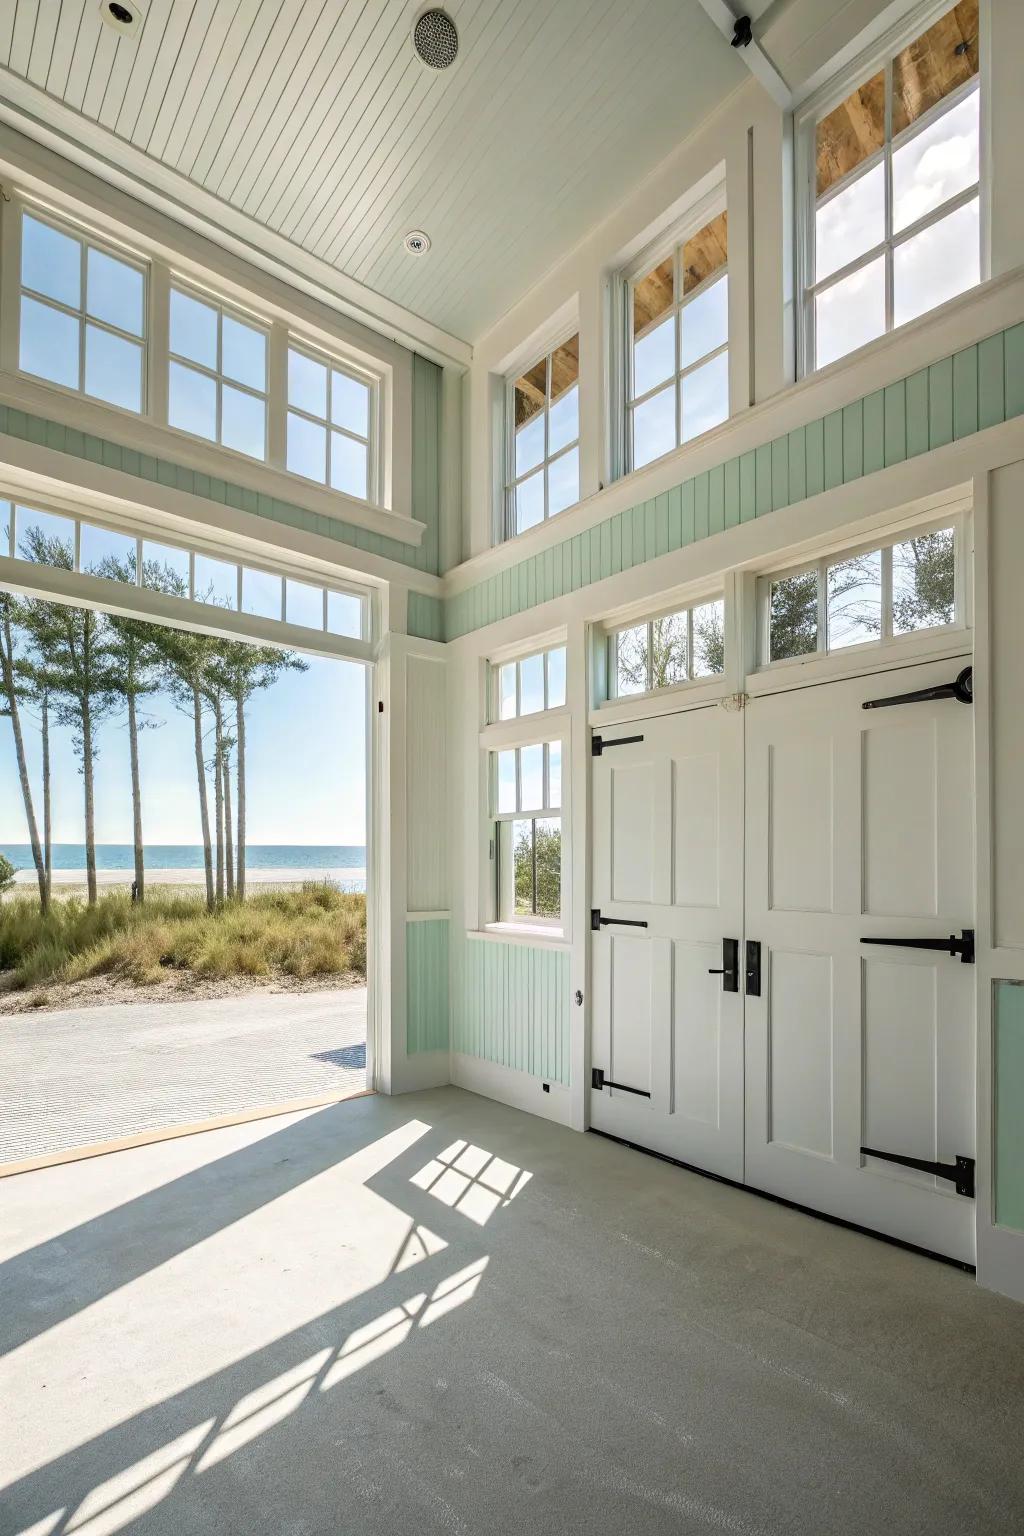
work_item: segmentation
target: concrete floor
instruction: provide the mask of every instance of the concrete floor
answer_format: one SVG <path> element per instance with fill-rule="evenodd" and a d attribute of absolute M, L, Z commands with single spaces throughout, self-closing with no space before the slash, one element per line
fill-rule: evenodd
<path fill-rule="evenodd" d="M 735 1533 L 739 1536 L 1020 1536 L 1024 1503 L 1024 1309 L 982 1291 L 963 1273 L 688 1174 L 596 1137 L 578 1135 L 451 1088 L 397 1099 L 371 1098 L 21 1176 L 0 1183 L 0 1334 L 8 1357 L 0 1364 L 0 1529 L 4 1536 L 129 1531 L 135 1536 L 427 1536 L 434 1533 Z"/>
<path fill-rule="evenodd" d="M 0 1164 L 286 1102 L 357 1091 L 365 1085 L 366 987 L 300 993 L 253 991 L 236 997 L 168 1002 L 125 1003 L 0 1017 Z"/>

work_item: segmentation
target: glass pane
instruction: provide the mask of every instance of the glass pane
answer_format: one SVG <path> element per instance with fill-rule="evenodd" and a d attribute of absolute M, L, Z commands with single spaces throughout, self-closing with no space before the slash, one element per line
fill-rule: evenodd
<path fill-rule="evenodd" d="M 548 807 L 554 809 L 561 808 L 561 741 L 553 741 L 548 744 Z"/>
<path fill-rule="evenodd" d="M 332 370 L 331 399 L 331 418 L 334 424 L 340 426 L 365 438 L 369 436 L 369 410 L 370 390 L 366 384 L 338 370 Z"/>
<path fill-rule="evenodd" d="M 977 198 L 895 248 L 893 254 L 894 276 L 894 325 L 901 325 L 926 312 L 978 283 L 980 279 L 979 203 Z"/>
<path fill-rule="evenodd" d="M 289 578 L 285 581 L 286 603 L 286 619 L 289 623 L 317 630 L 324 630 L 324 596 L 322 588 Z"/>
<path fill-rule="evenodd" d="M 727 419 L 729 411 L 729 375 L 728 352 L 723 352 L 682 379 L 682 441 L 689 441 L 716 426 Z"/>
<path fill-rule="evenodd" d="M 216 382 L 212 378 L 171 360 L 169 367 L 168 421 L 170 425 L 214 441 L 216 440 Z"/>
<path fill-rule="evenodd" d="M 73 389 L 79 388 L 79 320 L 60 311 L 22 295 L 19 356 L 19 366 L 24 371 Z"/>
<path fill-rule="evenodd" d="M 238 568 L 233 564 L 197 553 L 195 557 L 195 600 L 235 610 L 237 606 L 237 584 Z"/>
<path fill-rule="evenodd" d="M 282 609 L 282 577 L 247 568 L 242 569 L 242 612 L 259 617 L 280 621 Z"/>
<path fill-rule="evenodd" d="M 979 68 L 979 0 L 962 0 L 944 16 L 897 55 L 893 62 L 893 133 L 897 134 L 940 100 L 976 75 Z"/>
<path fill-rule="evenodd" d="M 634 284 L 632 289 L 633 311 L 633 331 L 636 335 L 670 312 L 674 304 L 674 258 L 671 254 L 642 279 Z"/>
<path fill-rule="evenodd" d="M 533 415 L 527 423 L 515 432 L 515 472 L 517 477 L 539 464 L 544 458 L 544 417 L 542 413 L 538 415 Z"/>
<path fill-rule="evenodd" d="M 548 469 L 548 509 L 550 517 L 579 502 L 579 448 L 573 448 L 549 464 Z"/>
<path fill-rule="evenodd" d="M 134 584 L 136 568 L 136 540 L 129 535 L 101 528 L 81 522 L 80 532 L 79 569 L 84 572 L 91 572 L 116 581 Z"/>
<path fill-rule="evenodd" d="M 534 823 L 530 820 L 515 820 L 510 828 L 514 881 L 514 914 L 518 916 L 532 916 L 535 911 L 534 868 Z"/>
<path fill-rule="evenodd" d="M 881 148 L 885 138 L 885 71 L 881 71 L 855 90 L 816 126 L 816 190 L 818 197 Z"/>
<path fill-rule="evenodd" d="M 544 749 L 542 744 L 536 744 L 519 749 L 520 763 L 520 799 L 519 808 L 523 810 L 540 810 L 544 808 Z"/>
<path fill-rule="evenodd" d="M 535 911 L 538 916 L 559 917 L 561 909 L 560 891 L 561 869 L 561 824 L 558 818 L 537 819 L 534 825 L 535 859 L 536 865 L 536 892 Z"/>
<path fill-rule="evenodd" d="M 894 229 L 899 232 L 979 180 L 979 93 L 975 91 L 894 151 L 892 160 Z"/>
<path fill-rule="evenodd" d="M 224 313 L 222 320 L 222 374 L 259 391 L 266 390 L 266 337 L 265 333 Z"/>
<path fill-rule="evenodd" d="M 516 787 L 515 750 L 510 750 L 497 753 L 497 813 L 504 814 L 516 811 Z"/>
<path fill-rule="evenodd" d="M 643 624 L 619 632 L 615 637 L 616 657 L 617 692 L 619 696 L 641 693 L 648 689 L 648 626 Z"/>
<path fill-rule="evenodd" d="M 75 529 L 73 519 L 39 511 L 18 505 L 15 509 L 15 553 L 18 557 L 70 570 L 74 568 Z"/>
<path fill-rule="evenodd" d="M 189 556 L 188 551 L 153 541 L 145 540 L 143 547 L 142 586 L 185 598 L 189 596 Z"/>
<path fill-rule="evenodd" d="M 815 210 L 815 280 L 821 280 L 883 241 L 885 234 L 885 167 L 879 163 L 834 194 Z"/>
<path fill-rule="evenodd" d="M 222 390 L 221 442 L 228 447 L 257 459 L 264 459 L 266 450 L 266 404 L 263 398 L 224 384 Z"/>
<path fill-rule="evenodd" d="M 217 365 L 217 334 L 218 310 L 173 288 L 170 295 L 170 326 L 169 339 L 171 351 L 214 370 Z"/>
<path fill-rule="evenodd" d="M 816 570 L 810 570 L 771 583 L 769 623 L 769 660 L 773 661 L 813 653 L 817 650 L 818 606 L 818 576 Z"/>
<path fill-rule="evenodd" d="M 680 314 L 681 334 L 681 366 L 687 367 L 708 353 L 725 344 L 728 339 L 728 277 L 724 276 L 683 307 Z"/>
<path fill-rule="evenodd" d="M 564 706 L 566 697 L 566 648 L 562 646 L 554 648 L 547 653 L 547 708 L 555 708 Z"/>
<path fill-rule="evenodd" d="M 549 414 L 549 453 L 553 454 L 579 438 L 578 387 L 574 385 L 556 401 L 552 404 Z"/>
<path fill-rule="evenodd" d="M 540 470 L 514 488 L 515 520 L 516 533 L 521 533 L 544 520 L 544 473 Z"/>
<path fill-rule="evenodd" d="M 896 544 L 892 550 L 893 632 L 899 634 L 950 624 L 955 621 L 955 539 L 953 529 L 944 529 Z"/>
<path fill-rule="evenodd" d="M 81 246 L 79 241 L 34 218 L 27 213 L 23 215 L 21 280 L 23 285 L 76 309 L 81 306 Z"/>
<path fill-rule="evenodd" d="M 327 419 L 327 366 L 293 349 L 289 348 L 288 357 L 288 403 L 312 414 Z"/>
<path fill-rule="evenodd" d="M 874 551 L 848 559 L 828 568 L 826 588 L 827 618 L 827 644 L 830 651 L 879 639 L 881 634 L 881 551 Z"/>
<path fill-rule="evenodd" d="M 359 499 L 367 499 L 368 457 L 367 445 L 332 430 L 330 450 L 330 485 L 336 490 Z"/>
<path fill-rule="evenodd" d="M 885 329 L 885 291 L 884 258 L 878 258 L 818 295 L 815 300 L 816 348 L 816 367 L 821 368 L 861 346 L 883 333 Z"/>
<path fill-rule="evenodd" d="M 547 359 L 543 358 L 514 383 L 514 418 L 516 473 L 517 477 L 543 459 L 543 418 L 546 399 L 547 377 Z"/>
<path fill-rule="evenodd" d="M 134 412 L 142 411 L 142 365 L 143 353 L 141 345 L 87 323 L 86 327 L 84 391 L 89 395 Z"/>
<path fill-rule="evenodd" d="M 665 380 L 671 378 L 676 372 L 674 326 L 674 318 L 670 316 L 634 343 L 633 354 L 633 398 L 638 398 Z"/>
<path fill-rule="evenodd" d="M 504 720 L 515 718 L 517 711 L 516 684 L 516 663 L 512 662 L 501 666 L 498 670 L 499 682 L 499 719 Z"/>
<path fill-rule="evenodd" d="M 724 670 L 724 600 L 720 600 L 697 606 L 692 611 L 693 645 L 692 676 L 698 678 L 721 674 Z"/>
<path fill-rule="evenodd" d="M 143 336 L 144 324 L 143 308 L 144 292 L 143 274 L 138 269 L 90 246 L 87 251 L 87 312 L 93 317 L 139 337 Z"/>
<path fill-rule="evenodd" d="M 638 468 L 660 457 L 676 447 L 675 386 L 671 385 L 633 410 L 633 468 Z"/>
<path fill-rule="evenodd" d="M 7 557 L 13 556 L 13 537 L 14 529 L 13 510 L 11 502 L 0 498 L 0 555 Z"/>
<path fill-rule="evenodd" d="M 544 710 L 544 658 L 542 652 L 523 659 L 520 663 L 520 714 L 524 715 Z"/>
<path fill-rule="evenodd" d="M 352 594 L 329 591 L 327 602 L 327 629 L 329 633 L 339 636 L 356 639 L 362 638 L 364 604 L 362 599 Z"/>
<path fill-rule="evenodd" d="M 727 212 L 724 211 L 685 242 L 682 252 L 682 272 L 684 297 L 727 263 Z"/>
<path fill-rule="evenodd" d="M 326 477 L 326 428 L 288 411 L 287 420 L 286 466 L 289 471 L 323 483 Z"/>
<path fill-rule="evenodd" d="M 652 625 L 651 688 L 662 688 L 685 681 L 687 677 L 687 616 L 686 611 L 656 619 Z"/>

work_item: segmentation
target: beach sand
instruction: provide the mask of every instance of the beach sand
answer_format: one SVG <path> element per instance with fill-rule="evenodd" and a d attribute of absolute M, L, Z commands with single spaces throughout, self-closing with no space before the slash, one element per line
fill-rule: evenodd
<path fill-rule="evenodd" d="M 247 890 L 258 886 L 295 887 L 307 882 L 331 881 L 344 890 L 362 890 L 365 885 L 365 870 L 357 868 L 280 868 L 250 869 L 246 871 Z M 203 868 L 147 868 L 145 874 L 147 888 L 157 887 L 191 888 L 204 885 L 205 875 Z M 65 893 L 86 888 L 86 872 L 84 868 L 52 871 L 52 888 L 68 888 Z M 134 870 L 97 870 L 97 884 L 103 888 L 130 888 L 134 878 Z M 32 868 L 19 870 L 15 878 L 16 887 L 36 887 L 36 873 Z"/>

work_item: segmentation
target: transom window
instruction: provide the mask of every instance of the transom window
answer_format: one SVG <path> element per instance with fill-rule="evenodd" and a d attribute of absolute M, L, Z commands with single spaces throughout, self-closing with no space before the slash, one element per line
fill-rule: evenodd
<path fill-rule="evenodd" d="M 728 339 L 727 215 L 724 211 L 627 284 L 629 332 L 627 406 L 627 467 L 637 469 L 726 420 L 729 411 Z"/>
<path fill-rule="evenodd" d="M 979 35 L 978 0 L 963 0 L 880 66 L 835 106 L 808 126 L 814 142 L 808 151 L 812 214 L 806 232 L 808 284 L 804 301 L 810 367 L 821 367 L 977 284 L 980 278 Z"/>
<path fill-rule="evenodd" d="M 168 424 L 256 459 L 266 459 L 267 433 L 267 331 L 240 318 L 222 306 L 173 287 L 170 291 Z"/>
<path fill-rule="evenodd" d="M 137 414 L 144 408 L 146 277 L 144 267 L 30 213 L 24 212 L 21 229 L 21 278 L 18 365 L 22 371 Z"/>
<path fill-rule="evenodd" d="M 491 753 L 491 768 L 496 876 L 496 910 L 499 921 L 535 921 L 554 923 L 561 918 L 562 860 L 561 802 L 562 744 L 556 740 Z"/>
<path fill-rule="evenodd" d="M 370 479 L 370 444 L 373 391 L 369 382 L 295 347 L 288 347 L 288 397 L 286 463 L 289 470 L 363 500 L 368 498 Z"/>
<path fill-rule="evenodd" d="M 564 706 L 566 699 L 566 647 L 562 645 L 501 664 L 491 664 L 491 675 L 494 694 L 491 704 L 492 718 L 503 721 Z"/>
<path fill-rule="evenodd" d="M 608 636 L 611 697 L 621 697 L 647 693 L 711 677 L 724 672 L 724 599 L 716 598 L 636 624 L 618 629 Z"/>
<path fill-rule="evenodd" d="M 579 338 L 576 334 L 551 351 L 509 385 L 509 462 L 506 480 L 506 537 L 517 535 L 579 502 Z"/>
<path fill-rule="evenodd" d="M 958 543 L 956 526 L 944 526 L 908 535 L 886 545 L 827 558 L 759 581 L 762 664 L 796 660 L 852 647 L 870 645 L 954 625 L 957 621 L 957 577 Z"/>

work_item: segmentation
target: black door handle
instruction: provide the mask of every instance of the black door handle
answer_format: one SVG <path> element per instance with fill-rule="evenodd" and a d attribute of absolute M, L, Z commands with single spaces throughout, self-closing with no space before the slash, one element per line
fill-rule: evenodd
<path fill-rule="evenodd" d="M 721 975 L 723 979 L 722 990 L 728 992 L 739 992 L 739 940 L 732 938 L 723 938 L 723 966 L 719 968 L 709 968 L 708 974 L 715 975 Z"/>

